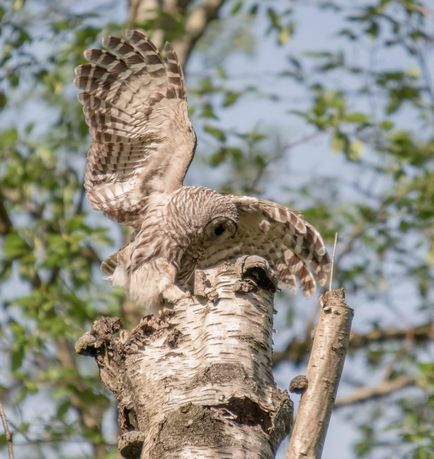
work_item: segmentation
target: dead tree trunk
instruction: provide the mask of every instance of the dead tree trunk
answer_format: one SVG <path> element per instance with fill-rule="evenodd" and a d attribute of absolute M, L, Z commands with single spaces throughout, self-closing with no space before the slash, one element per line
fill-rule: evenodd
<path fill-rule="evenodd" d="M 206 271 L 197 272 L 195 286 L 195 296 L 180 302 L 171 310 L 166 310 L 157 317 L 147 316 L 130 332 L 122 329 L 118 318 L 101 318 L 94 323 L 91 331 L 83 336 L 76 344 L 77 352 L 95 356 L 104 383 L 113 393 L 119 404 L 119 447 L 124 457 L 137 459 L 154 458 L 256 458 L 271 459 L 280 442 L 290 431 L 292 419 L 292 404 L 287 392 L 276 388 L 272 373 L 272 344 L 273 300 L 276 284 L 275 274 L 264 259 L 254 256 L 249 256 L 226 262 Z"/>

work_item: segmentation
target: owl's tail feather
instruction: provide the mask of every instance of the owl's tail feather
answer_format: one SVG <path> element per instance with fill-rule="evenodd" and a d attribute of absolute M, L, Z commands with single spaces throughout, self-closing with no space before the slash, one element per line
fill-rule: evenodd
<path fill-rule="evenodd" d="M 102 271 L 107 277 L 112 276 L 115 270 L 118 265 L 118 259 L 117 261 L 118 256 L 118 252 L 116 252 L 108 257 L 101 263 L 100 267 Z"/>

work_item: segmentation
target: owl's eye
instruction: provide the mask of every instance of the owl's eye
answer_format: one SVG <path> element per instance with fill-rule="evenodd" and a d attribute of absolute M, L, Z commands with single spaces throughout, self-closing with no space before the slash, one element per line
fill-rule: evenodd
<path fill-rule="evenodd" d="M 219 236 L 225 232 L 225 227 L 221 224 L 217 225 L 214 229 L 214 232 L 216 236 Z"/>
<path fill-rule="evenodd" d="M 209 241 L 222 241 L 234 235 L 237 229 L 236 223 L 227 218 L 223 217 L 216 217 L 207 224 L 204 230 L 204 234 L 205 238 Z"/>

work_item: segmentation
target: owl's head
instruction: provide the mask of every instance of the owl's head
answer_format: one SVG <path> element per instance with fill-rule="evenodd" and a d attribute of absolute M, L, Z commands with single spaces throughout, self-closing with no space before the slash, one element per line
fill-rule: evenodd
<path fill-rule="evenodd" d="M 214 243 L 226 240 L 234 236 L 237 230 L 239 221 L 239 213 L 230 196 L 219 193 L 214 190 L 204 187 L 197 187 L 192 194 L 197 198 L 193 198 L 195 210 L 194 217 L 196 237 L 204 242 Z"/>
<path fill-rule="evenodd" d="M 204 187 L 186 187 L 176 192 L 179 199 L 176 205 L 177 219 L 169 219 L 175 222 L 177 235 L 182 235 L 181 245 L 182 250 L 177 251 L 180 258 L 177 262 L 180 270 L 177 276 L 177 282 L 181 285 L 187 285 L 195 269 L 205 261 L 204 256 L 211 250 L 219 252 L 234 238 L 237 232 L 239 221 L 239 212 L 231 197 Z"/>
<path fill-rule="evenodd" d="M 171 219 L 170 222 L 178 227 L 172 228 L 178 232 L 182 231 L 191 243 L 203 245 L 203 243 L 210 244 L 225 240 L 234 236 L 237 230 L 239 221 L 239 213 L 230 196 L 221 194 L 211 189 L 204 187 L 193 187 L 185 186 L 178 190 L 174 194 L 169 205 L 169 214 L 176 215 L 176 219 Z"/>
<path fill-rule="evenodd" d="M 214 242 L 218 242 L 226 240 L 234 236 L 237 230 L 239 221 L 239 213 L 230 196 L 224 195 L 211 190 L 206 190 L 206 194 L 209 195 L 207 200 L 204 202 L 204 206 L 200 208 L 199 212 L 200 216 L 199 229 L 199 236 L 205 241 Z"/>

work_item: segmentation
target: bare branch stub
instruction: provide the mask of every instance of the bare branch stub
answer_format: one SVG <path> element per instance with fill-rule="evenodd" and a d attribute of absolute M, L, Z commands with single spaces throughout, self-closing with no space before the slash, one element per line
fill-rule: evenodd
<path fill-rule="evenodd" d="M 353 311 L 345 302 L 345 297 L 343 289 L 337 289 L 326 292 L 320 299 L 321 305 L 320 319 L 314 333 L 312 349 L 307 370 L 308 386 L 301 398 L 300 405 L 295 421 L 287 452 L 286 459 L 319 459 L 321 456 L 327 430 L 335 400 L 336 394 L 348 347 Z"/>
<path fill-rule="evenodd" d="M 296 393 L 301 394 L 305 392 L 308 386 L 308 381 L 305 375 L 298 375 L 292 379 L 289 386 L 289 391 L 292 393 Z"/>
<path fill-rule="evenodd" d="M 292 404 L 287 392 L 276 388 L 272 373 L 272 338 L 273 298 L 276 287 L 276 275 L 265 260 L 255 256 L 243 256 L 203 271 L 196 278 L 195 297 L 180 300 L 172 310 L 164 310 L 157 316 L 145 316 L 131 332 L 121 330 L 118 319 L 102 318 L 93 325 L 92 330 L 77 342 L 77 352 L 95 356 L 104 383 L 113 393 L 118 401 L 120 435 L 119 447 L 124 457 L 137 459 L 174 457 L 185 458 L 190 457 L 212 458 L 230 454 L 233 458 L 244 457 L 271 459 L 281 440 L 289 433 L 292 417 Z"/>

